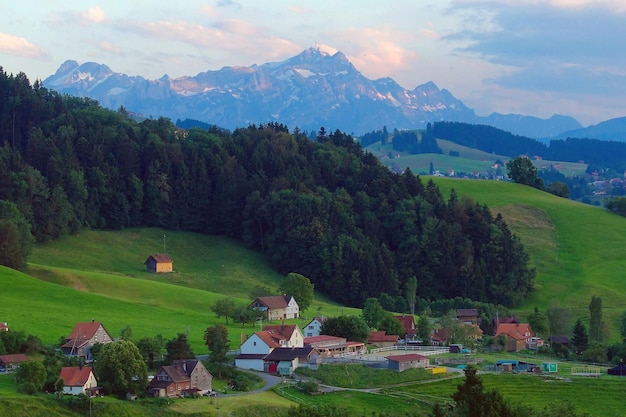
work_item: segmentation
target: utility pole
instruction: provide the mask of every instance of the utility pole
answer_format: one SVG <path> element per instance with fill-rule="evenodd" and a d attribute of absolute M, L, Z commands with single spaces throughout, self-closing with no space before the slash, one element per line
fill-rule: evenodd
<path fill-rule="evenodd" d="M 166 248 L 166 236 L 164 233 L 163 238 L 163 253 L 165 254 L 167 253 Z"/>

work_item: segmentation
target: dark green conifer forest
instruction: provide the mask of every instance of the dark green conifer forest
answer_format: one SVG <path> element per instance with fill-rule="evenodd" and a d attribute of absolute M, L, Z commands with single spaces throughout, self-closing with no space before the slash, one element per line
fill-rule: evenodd
<path fill-rule="evenodd" d="M 457 297 L 510 306 L 520 303 L 532 289 L 534 276 L 527 253 L 500 216 L 493 217 L 488 207 L 455 194 L 445 199 L 434 183 L 425 182 L 408 170 L 401 174 L 392 173 L 348 135 L 338 130 L 328 134 L 322 128 L 314 141 L 304 132 L 276 123 L 249 126 L 231 131 L 216 128 L 182 130 L 166 118 L 133 121 L 126 110 L 108 111 L 91 99 L 63 96 L 42 87 L 38 80 L 32 86 L 25 74 L 11 75 L 0 70 L 0 246 L 19 250 L 2 250 L 1 263 L 16 268 L 24 267 L 32 242 L 49 241 L 85 228 L 118 229 L 133 227 L 159 227 L 222 235 L 238 239 L 248 247 L 263 253 L 280 273 L 296 272 L 309 278 L 318 290 L 347 305 L 361 307 L 367 298 L 381 295 L 402 296 L 407 280 L 417 276 L 419 297 L 432 300 Z"/>

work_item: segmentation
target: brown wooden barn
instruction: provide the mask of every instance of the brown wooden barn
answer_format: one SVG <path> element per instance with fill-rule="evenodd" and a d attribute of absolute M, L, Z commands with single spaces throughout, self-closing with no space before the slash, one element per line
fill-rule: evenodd
<path fill-rule="evenodd" d="M 173 262 L 170 256 L 166 254 L 151 254 L 144 263 L 146 265 L 148 272 L 159 273 L 165 273 L 173 271 Z"/>

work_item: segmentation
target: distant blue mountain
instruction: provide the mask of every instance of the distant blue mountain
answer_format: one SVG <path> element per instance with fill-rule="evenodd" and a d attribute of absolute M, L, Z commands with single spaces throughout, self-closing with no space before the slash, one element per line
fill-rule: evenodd
<path fill-rule="evenodd" d="M 608 120 L 588 127 L 565 131 L 556 137 L 560 139 L 571 138 L 583 138 L 626 142 L 626 117 L 621 117 Z"/>

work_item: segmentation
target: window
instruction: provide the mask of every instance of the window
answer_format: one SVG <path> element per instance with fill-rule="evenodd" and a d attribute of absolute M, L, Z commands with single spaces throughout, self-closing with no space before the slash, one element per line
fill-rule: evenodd
<path fill-rule="evenodd" d="M 253 343 L 253 346 L 256 346 L 257 344 L 255 340 Z"/>

